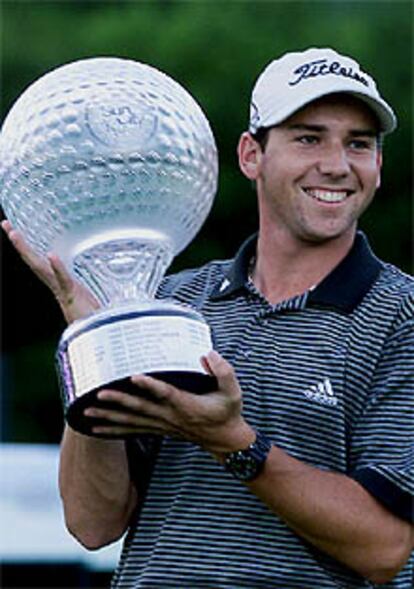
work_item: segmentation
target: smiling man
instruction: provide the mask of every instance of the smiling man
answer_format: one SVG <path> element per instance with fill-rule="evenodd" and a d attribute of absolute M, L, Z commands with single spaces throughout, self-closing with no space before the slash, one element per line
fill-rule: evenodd
<path fill-rule="evenodd" d="M 255 276 L 263 293 L 263 280 L 275 275 L 275 288 L 285 289 L 279 294 L 272 290 L 273 303 L 300 292 L 318 283 L 349 250 L 354 240 L 358 219 L 371 202 L 380 183 L 380 173 L 382 160 L 380 123 L 369 107 L 351 94 L 332 93 L 317 99 L 293 114 L 280 124 L 259 130 L 256 134 L 244 133 L 239 142 L 239 164 L 244 174 L 256 182 L 260 217 L 260 226 Z M 290 280 L 280 280 L 274 269 L 274 249 L 278 250 L 277 262 L 282 263 L 283 253 L 288 254 L 284 262 L 290 267 L 292 260 L 300 264 L 300 283 L 296 288 Z M 315 260 L 316 268 L 308 265 L 309 260 Z M 268 260 L 269 268 L 263 267 Z"/>
<path fill-rule="evenodd" d="M 253 90 L 249 130 L 242 134 L 238 148 L 240 171 L 256 185 L 260 220 L 258 234 L 250 237 L 232 260 L 211 262 L 202 267 L 165 278 L 158 295 L 197 306 L 212 327 L 216 349 L 200 361 L 218 379 L 217 391 L 197 396 L 144 375 L 134 375 L 131 382 L 148 392 L 145 398 L 112 390 L 100 391 L 99 399 L 111 405 L 86 409 L 89 419 L 106 418 L 110 425 L 95 425 L 96 435 L 131 435 L 127 442 L 88 438 L 66 427 L 61 453 L 60 486 L 69 530 L 91 550 L 114 540 L 128 529 L 123 553 L 113 581 L 113 588 L 234 589 L 278 589 L 367 588 L 379 584 L 402 589 L 411 588 L 413 535 L 412 520 L 413 363 L 414 279 L 374 256 L 364 235 L 357 231 L 357 220 L 372 200 L 380 182 L 382 136 L 396 128 L 395 114 L 380 96 L 372 79 L 356 62 L 329 49 L 311 49 L 301 53 L 290 53 L 271 63 L 260 76 Z M 89 294 L 71 278 L 56 256 L 41 262 L 6 221 L 3 225 L 22 257 L 52 289 L 69 321 L 86 314 L 95 306 Z"/>

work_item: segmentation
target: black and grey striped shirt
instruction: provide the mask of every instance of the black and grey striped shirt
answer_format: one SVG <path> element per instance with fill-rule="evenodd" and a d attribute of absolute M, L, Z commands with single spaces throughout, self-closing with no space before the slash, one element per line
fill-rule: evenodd
<path fill-rule="evenodd" d="M 394 267 L 378 260 L 372 253 L 364 236 L 359 233 L 350 254 L 313 290 L 272 307 L 247 280 L 247 265 L 255 250 L 255 237 L 245 242 L 233 261 L 214 261 L 197 270 L 190 270 L 165 278 L 159 294 L 196 306 L 212 327 L 216 349 L 234 366 L 244 394 L 244 417 L 289 454 L 313 466 L 351 476 L 393 512 L 406 519 L 411 516 L 413 419 L 414 361 L 414 280 Z M 225 589 L 286 589 L 358 588 L 375 586 L 302 540 L 241 483 L 235 480 L 208 453 L 192 443 L 164 438 L 160 446 L 144 504 L 129 531 L 112 587 L 127 589 Z M 381 587 L 411 588 L 412 561 L 392 582 Z M 130 443 L 131 471 L 139 471 L 140 455 Z"/>

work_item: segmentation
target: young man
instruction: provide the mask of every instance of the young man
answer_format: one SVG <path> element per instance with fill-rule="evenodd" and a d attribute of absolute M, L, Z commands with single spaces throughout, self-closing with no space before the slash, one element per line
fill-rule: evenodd
<path fill-rule="evenodd" d="M 88 438 L 66 427 L 61 452 L 60 486 L 69 530 L 88 548 L 97 548 L 116 539 L 129 529 L 113 586 L 121 588 L 324 588 L 360 588 L 380 584 L 407 589 L 411 586 L 412 563 L 408 562 L 413 545 L 410 446 L 412 441 L 413 345 L 413 279 L 375 258 L 363 234 L 357 232 L 357 220 L 370 203 L 380 182 L 382 135 L 395 129 L 395 115 L 378 93 L 374 82 L 354 61 L 329 49 L 313 49 L 300 53 L 290 53 L 271 63 L 259 78 L 253 91 L 249 131 L 241 135 L 238 149 L 241 172 L 256 185 L 260 219 L 259 232 L 244 243 L 233 260 L 208 263 L 205 267 L 165 278 L 158 294 L 198 306 L 213 330 L 216 349 L 200 361 L 218 380 L 218 390 L 199 397 L 143 375 L 132 376 L 133 383 L 149 392 L 154 401 L 111 390 L 100 391 L 100 399 L 117 403 L 119 409 L 88 408 L 89 417 L 106 417 L 113 425 L 94 428 L 99 434 L 137 434 L 129 442 Z M 7 222 L 2 225 L 25 260 L 53 291 L 69 321 L 89 313 L 96 303 L 69 275 L 55 255 L 40 261 Z"/>

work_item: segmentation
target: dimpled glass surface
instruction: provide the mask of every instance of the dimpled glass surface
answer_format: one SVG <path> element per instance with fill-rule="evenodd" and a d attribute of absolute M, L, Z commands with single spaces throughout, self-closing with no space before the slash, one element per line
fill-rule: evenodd
<path fill-rule="evenodd" d="M 165 253 L 169 261 L 193 239 L 208 215 L 217 188 L 217 155 L 214 139 L 206 117 L 189 93 L 169 77 L 150 66 L 120 58 L 92 58 L 65 65 L 45 75 L 30 86 L 15 103 L 5 120 L 0 136 L 0 176 L 2 205 L 7 216 L 39 254 L 55 251 L 73 269 L 74 260 L 96 250 L 103 251 L 110 264 L 117 265 L 111 257 L 111 251 L 121 251 L 118 267 L 124 268 L 134 257 L 122 258 L 123 248 L 130 252 L 148 245 Z"/>

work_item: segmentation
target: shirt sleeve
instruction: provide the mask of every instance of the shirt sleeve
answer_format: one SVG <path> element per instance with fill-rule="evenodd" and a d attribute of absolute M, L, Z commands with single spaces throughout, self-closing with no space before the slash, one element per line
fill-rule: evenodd
<path fill-rule="evenodd" d="M 385 343 L 382 355 L 375 372 L 370 393 L 370 400 L 362 414 L 353 432 L 350 452 L 352 469 L 351 476 L 356 480 L 381 503 L 396 515 L 408 521 L 413 521 L 414 509 L 413 495 L 414 421 L 414 303 L 412 299 L 405 301 L 395 322 L 393 331 Z"/>

